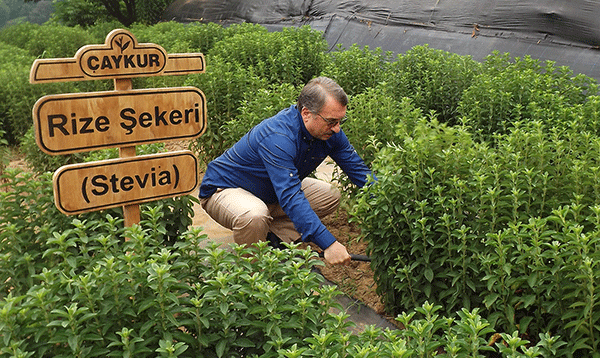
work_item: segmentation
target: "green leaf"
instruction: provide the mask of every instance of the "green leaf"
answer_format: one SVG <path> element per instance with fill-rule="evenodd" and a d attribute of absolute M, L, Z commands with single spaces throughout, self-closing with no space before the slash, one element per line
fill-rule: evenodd
<path fill-rule="evenodd" d="M 491 294 L 487 294 L 484 299 L 484 302 L 487 308 L 489 308 L 493 306 L 496 301 L 500 296 L 498 293 L 489 293 Z"/>
<path fill-rule="evenodd" d="M 433 270 L 429 267 L 427 267 L 424 272 L 424 275 L 426 279 L 430 282 L 434 281 L 433 280 L 434 276 Z"/>
<path fill-rule="evenodd" d="M 223 316 L 227 315 L 227 314 L 229 310 L 229 304 L 226 302 L 222 302 L 219 306 L 220 311 Z"/>
<path fill-rule="evenodd" d="M 533 273 L 529 275 L 527 280 L 529 287 L 533 288 L 536 287 L 538 279 L 538 275 L 537 273 Z"/>
<path fill-rule="evenodd" d="M 217 343 L 216 348 L 216 352 L 218 357 L 223 357 L 228 344 L 228 341 L 224 339 L 222 339 Z"/>
<path fill-rule="evenodd" d="M 67 340 L 69 345 L 69 346 L 73 352 L 77 352 L 79 343 L 79 340 L 77 336 L 69 336 Z"/>
<path fill-rule="evenodd" d="M 235 345 L 239 347 L 247 347 L 247 348 L 256 346 L 256 343 L 249 339 L 245 338 L 239 338 L 235 340 Z"/>
<path fill-rule="evenodd" d="M 532 306 L 535 302 L 537 298 L 537 296 L 533 294 L 531 295 L 527 295 L 522 298 L 524 305 L 525 308 Z"/>

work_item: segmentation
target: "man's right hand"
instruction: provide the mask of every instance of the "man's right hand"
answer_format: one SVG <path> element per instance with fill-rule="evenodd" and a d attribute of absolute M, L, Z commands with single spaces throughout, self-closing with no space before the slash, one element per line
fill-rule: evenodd
<path fill-rule="evenodd" d="M 334 265 L 343 264 L 347 264 L 351 261 L 351 257 L 344 245 L 336 241 L 325 250 L 324 251 L 324 257 L 327 263 Z"/>

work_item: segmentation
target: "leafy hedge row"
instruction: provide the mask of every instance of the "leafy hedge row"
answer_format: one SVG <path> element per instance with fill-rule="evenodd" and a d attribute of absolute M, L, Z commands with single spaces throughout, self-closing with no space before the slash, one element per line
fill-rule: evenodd
<path fill-rule="evenodd" d="M 2 336 L 0 352 L 13 356 L 70 356 L 81 357 L 104 356 L 208 356 L 249 356 L 257 352 L 272 352 L 268 356 L 276 356 L 277 349 L 288 348 L 326 328 L 346 329 L 343 319 L 326 313 L 336 289 L 319 286 L 316 273 L 309 271 L 314 262 L 310 251 L 273 251 L 265 246 L 252 249 L 239 247 L 233 252 L 213 247 L 199 249 L 205 237 L 198 228 L 181 235 L 173 248 L 164 248 L 163 237 L 167 229 L 160 205 L 145 207 L 140 224 L 124 230 L 122 220 L 107 213 L 72 219 L 61 214 L 52 206 L 52 185 L 48 174 L 36 180 L 30 175 L 10 171 L 10 183 L 2 187 L 0 217 L 0 270 L 6 279 L 0 285 L 2 298 L 0 317 Z M 256 261 L 247 255 L 254 249 L 262 260 Z M 290 264 L 281 266 L 282 259 Z"/>
<path fill-rule="evenodd" d="M 558 355 L 568 357 L 576 354 L 593 355 L 599 351 L 600 302 L 595 299 L 599 295 L 600 259 L 600 139 L 593 134 L 574 130 L 546 129 L 541 121 L 519 122 L 506 134 L 496 136 L 494 148 L 485 142 L 478 142 L 466 128 L 448 126 L 422 117 L 414 127 L 397 126 L 395 143 L 380 149 L 373 164 L 379 176 L 379 182 L 358 194 L 352 217 L 360 223 L 372 257 L 378 290 L 390 311 L 395 314 L 427 302 L 442 305 L 447 315 L 461 308 L 477 308 L 498 329 L 508 332 L 518 331 L 531 337 L 547 332 L 558 334 L 569 342 Z"/>
<path fill-rule="evenodd" d="M 0 214 L 0 274 L 7 279 L 0 281 L 0 357 L 196 357 L 397 357 L 432 356 L 444 351 L 447 357 L 479 356 L 483 351 L 498 352 L 503 356 L 547 357 L 555 355 L 565 343 L 550 335 L 541 334 L 535 345 L 516 334 L 495 333 L 493 340 L 488 341 L 494 329 L 476 310 L 461 309 L 455 318 L 439 316 L 440 306 L 427 303 L 397 317 L 406 330 L 384 330 L 370 326 L 357 334 L 349 330 L 353 325 L 335 299 L 339 293 L 334 286 L 322 284 L 322 277 L 311 269 L 319 262 L 310 249 L 273 250 L 263 243 L 250 247 L 235 246 L 225 249 L 203 243 L 207 238 L 200 229 L 193 228 L 179 235 L 173 246 L 164 246 L 163 238 L 168 229 L 161 204 L 145 205 L 140 224 L 124 229 L 122 219 L 107 212 L 86 214 L 73 218 L 65 217 L 52 205 L 52 180 L 49 174 L 38 176 L 10 169 L 0 179 Z"/>
<path fill-rule="evenodd" d="M 573 125 L 579 126 L 579 130 L 592 132 L 598 134 L 598 123 L 596 118 L 587 116 L 589 112 L 598 113 L 598 86 L 595 80 L 583 75 L 574 76 L 567 67 L 558 67 L 552 62 L 541 63 L 529 57 L 518 58 L 513 61 L 505 54 L 494 54 L 483 63 L 484 71 L 473 79 L 473 85 L 465 90 L 458 105 L 458 118 L 487 140 L 492 140 L 495 133 L 507 133 L 516 121 L 539 120 L 549 129 L 554 128 L 566 129 Z"/>
<path fill-rule="evenodd" d="M 596 121 L 581 120 L 584 115 L 598 113 L 597 100 L 590 105 L 589 98 L 599 93 L 593 80 L 585 76 L 573 76 L 569 69 L 527 58 L 511 60 L 508 54 L 492 54 L 481 64 L 470 58 L 420 46 L 395 57 L 378 49 L 351 47 L 327 52 L 327 45 L 321 34 L 306 27 L 284 29 L 279 32 L 270 32 L 258 25 L 246 24 L 234 25 L 227 28 L 214 24 L 181 24 L 167 22 L 151 26 L 135 25 L 130 29 L 139 41 L 157 43 L 170 52 L 203 52 L 207 60 L 207 70 L 205 74 L 186 76 L 163 76 L 134 79 L 134 88 L 196 86 L 205 92 L 208 102 L 208 130 L 193 146 L 205 163 L 219 155 L 242 135 L 241 128 L 230 129 L 227 122 L 240 120 L 240 109 L 249 101 L 255 102 L 255 110 L 259 111 L 271 104 L 258 102 L 254 94 L 261 89 L 272 90 L 273 86 L 287 85 L 299 88 L 312 77 L 326 75 L 336 79 L 353 98 L 379 87 L 379 94 L 399 103 L 406 97 L 425 114 L 434 111 L 439 121 L 450 124 L 466 123 L 485 140 L 490 140 L 495 132 L 504 132 L 518 120 L 539 119 L 551 127 L 574 121 L 585 124 L 584 129 L 597 130 Z M 77 49 L 88 43 L 103 43 L 107 34 L 116 24 L 102 23 L 87 29 L 63 27 L 51 24 L 37 25 L 25 23 L 0 30 L 0 60 L 3 64 L 0 78 L 7 88 L 0 89 L 5 136 L 10 143 L 17 145 L 31 126 L 30 111 L 36 100 L 44 94 L 113 89 L 111 81 L 91 81 L 31 86 L 26 79 L 34 57 L 72 57 Z M 377 132 L 382 144 L 393 139 L 393 132 Z M 363 134 L 351 139 L 357 143 L 365 143 Z M 352 101 L 349 110 L 361 108 Z M 292 96 L 286 102 L 293 103 L 296 97 Z M 398 117 L 390 116 L 391 121 L 400 121 Z M 362 117 L 354 117 L 358 123 Z"/>
<path fill-rule="evenodd" d="M 31 66 L 35 58 L 73 57 L 78 48 L 89 43 L 103 43 L 86 31 L 81 29 L 52 25 L 39 25 L 28 23 L 21 24 L 3 28 L 0 32 L 0 82 L 0 123 L 6 133 L 4 138 L 12 145 L 18 145 L 25 134 L 33 126 L 31 111 L 36 101 L 44 95 L 58 93 L 86 92 L 110 89 L 111 81 L 91 81 L 76 83 L 56 83 L 37 85 L 30 85 L 29 80 L 29 74 Z"/>

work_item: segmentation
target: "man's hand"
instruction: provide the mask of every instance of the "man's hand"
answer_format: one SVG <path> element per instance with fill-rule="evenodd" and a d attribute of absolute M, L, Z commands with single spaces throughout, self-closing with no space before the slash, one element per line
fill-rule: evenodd
<path fill-rule="evenodd" d="M 330 246 L 324 250 L 324 257 L 326 261 L 330 264 L 334 265 L 341 264 L 346 264 L 351 261 L 351 257 L 347 251 L 344 245 L 336 241 Z"/>

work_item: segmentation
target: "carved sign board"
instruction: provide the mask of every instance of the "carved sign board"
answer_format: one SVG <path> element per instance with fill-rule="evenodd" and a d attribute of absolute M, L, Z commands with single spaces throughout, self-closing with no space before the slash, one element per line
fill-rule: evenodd
<path fill-rule="evenodd" d="M 41 97 L 33 107 L 33 119 L 37 144 L 44 152 L 53 155 L 81 152 L 106 148 L 150 143 L 168 140 L 179 140 L 196 138 L 206 131 L 206 103 L 204 93 L 193 87 L 167 88 L 52 95 Z"/>
<path fill-rule="evenodd" d="M 161 46 L 155 44 L 139 43 L 129 31 L 122 29 L 117 29 L 109 32 L 103 45 L 87 45 L 80 48 L 74 58 L 40 59 L 35 60 L 30 71 L 30 83 L 60 82 L 120 78 L 127 78 L 163 75 L 181 75 L 195 73 L 203 73 L 205 69 L 205 63 L 203 53 L 168 54 Z"/>
<path fill-rule="evenodd" d="M 137 204 L 172 197 L 189 194 L 193 192 L 198 184 L 197 161 L 194 155 L 189 151 L 177 151 L 173 152 L 116 159 L 87 163 L 74 164 L 61 167 L 54 173 L 53 180 L 55 204 L 60 211 L 68 215 L 111 208 L 126 205 Z"/>

